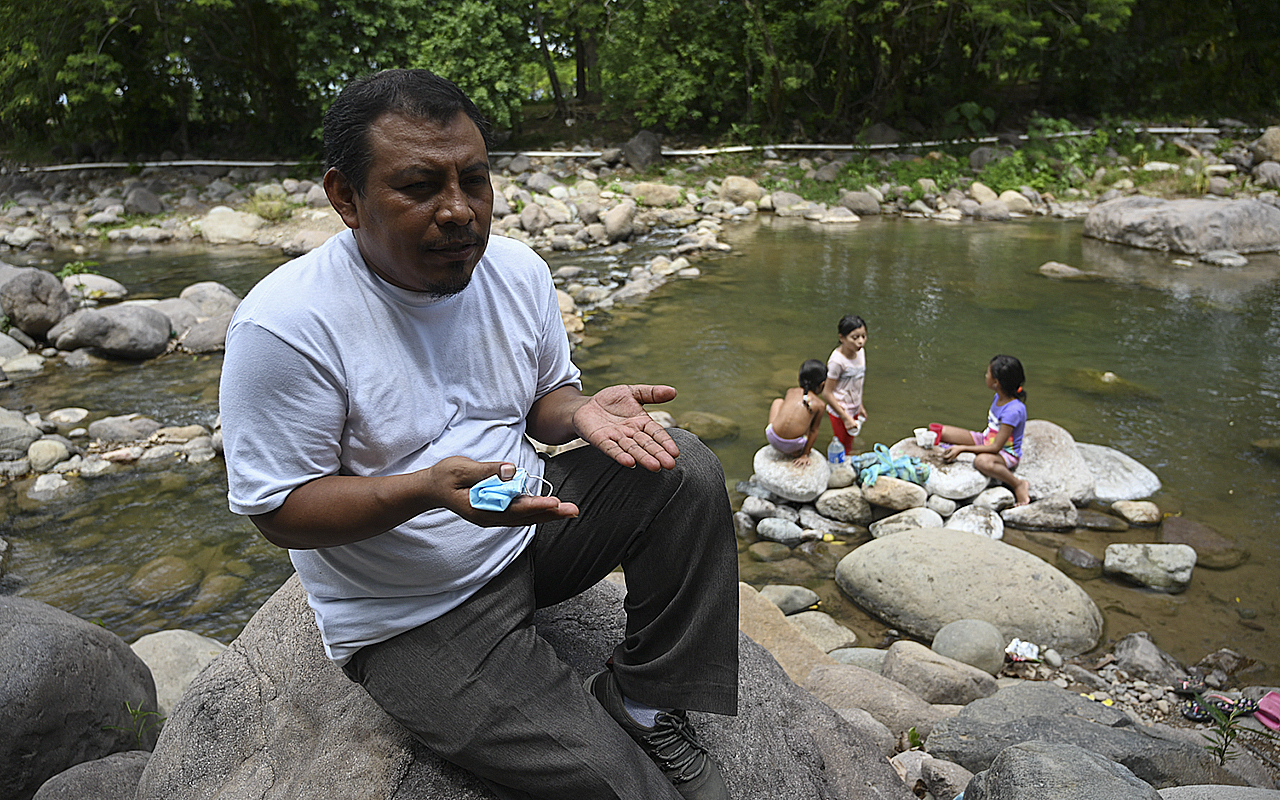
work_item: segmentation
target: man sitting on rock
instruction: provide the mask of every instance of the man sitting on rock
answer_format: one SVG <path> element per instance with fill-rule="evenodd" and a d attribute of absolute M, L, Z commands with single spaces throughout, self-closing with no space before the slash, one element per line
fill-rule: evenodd
<path fill-rule="evenodd" d="M 457 86 L 424 70 L 390 70 L 351 83 L 324 116 L 325 192 L 350 230 L 271 273 L 244 299 L 228 332 L 220 399 L 232 511 L 250 516 L 268 541 L 290 550 L 330 658 L 430 749 L 478 775 L 502 797 L 587 798 L 727 798 L 722 775 L 692 733 L 684 709 L 734 715 L 737 701 L 737 562 L 730 512 L 719 462 L 696 438 L 677 431 L 674 438 L 645 412 L 642 404 L 670 401 L 676 390 L 662 385 L 613 386 L 585 396 L 569 348 L 548 266 L 524 244 L 489 235 L 493 200 L 484 119 Z M 558 603 L 594 585 L 620 563 L 627 574 L 626 632 L 605 669 L 581 685 L 531 625 L 535 608 Z M 501 511 L 473 507 L 470 489 L 488 478 L 510 481 L 518 471 L 549 480 L 555 495 L 519 494 Z M 581 437 L 591 444 L 550 458 L 539 455 L 525 436 L 556 445 Z"/>

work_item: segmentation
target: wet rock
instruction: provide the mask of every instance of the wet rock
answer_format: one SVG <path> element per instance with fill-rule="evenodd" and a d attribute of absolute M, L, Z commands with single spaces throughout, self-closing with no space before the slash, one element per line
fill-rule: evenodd
<path fill-rule="evenodd" d="M 1206 524 L 1175 516 L 1164 520 L 1160 530 L 1160 539 L 1163 544 L 1184 544 L 1192 547 L 1196 554 L 1196 565 L 1212 569 L 1230 569 L 1245 563 L 1249 557 L 1249 551 Z"/>
<path fill-rule="evenodd" d="M 1129 524 L 1119 517 L 1091 509 L 1077 509 L 1077 526 L 1091 530 L 1109 532 L 1122 532 L 1129 529 Z"/>
<path fill-rule="evenodd" d="M 724 416 L 702 411 L 691 411 L 680 415 L 676 422 L 678 426 L 693 433 L 704 441 L 708 442 L 736 438 L 740 431 L 740 426 L 736 421 Z"/>
<path fill-rule="evenodd" d="M 1150 400 L 1157 399 L 1156 395 L 1150 390 L 1110 371 L 1089 370 L 1081 369 L 1069 372 L 1071 380 L 1070 388 L 1083 393 L 1120 400 Z"/>
<path fill-rule="evenodd" d="M 70 455 L 68 448 L 65 444 L 55 439 L 41 439 L 34 442 L 29 446 L 27 454 L 31 470 L 38 473 L 48 472 L 57 464 L 68 459 Z"/>
<path fill-rule="evenodd" d="M 944 625 L 960 618 L 983 618 L 998 628 L 1007 641 L 1016 636 L 1073 655 L 1093 649 L 1102 633 L 1102 617 L 1096 605 L 1074 581 L 1030 553 L 972 533 L 942 529 L 921 529 L 874 540 L 845 555 L 836 570 L 836 584 L 860 606 L 891 625 L 924 640 L 931 640 Z"/>
<path fill-rule="evenodd" d="M 129 581 L 126 591 L 132 601 L 145 605 L 152 605 L 176 598 L 191 591 L 201 580 L 201 571 L 180 557 L 170 555 L 158 557 L 141 566 Z"/>
<path fill-rule="evenodd" d="M 1102 561 L 1086 551 L 1070 545 L 1064 545 L 1057 550 L 1055 561 L 1056 566 L 1068 576 L 1077 580 L 1092 580 L 1102 576 Z"/>
<path fill-rule="evenodd" d="M 778 542 L 766 541 L 760 541 L 749 546 L 747 551 L 750 557 L 757 561 L 768 563 L 782 561 L 792 557 L 791 548 Z"/>
<path fill-rule="evenodd" d="M 179 342 L 183 350 L 196 354 L 219 352 L 225 349 L 226 334 L 234 312 L 228 311 L 217 316 L 195 323 L 179 337 Z"/>
<path fill-rule="evenodd" d="M 981 203 L 973 212 L 973 219 L 983 221 L 1009 221 L 1012 217 L 1010 210 L 1005 203 L 997 199 L 990 201 Z"/>
<path fill-rule="evenodd" d="M 1109 574 L 1121 576 L 1140 585 L 1173 593 L 1183 592 L 1189 584 L 1196 561 L 1195 550 L 1188 545 L 1180 544 L 1112 544 L 1107 546 L 1104 557 L 1104 571 Z"/>
<path fill-rule="evenodd" d="M 237 576 L 225 573 L 205 577 L 200 583 L 196 596 L 183 612 L 190 617 L 198 617 L 214 613 L 234 600 L 243 588 L 246 580 Z"/>
<path fill-rule="evenodd" d="M 1054 261 L 1050 261 L 1041 265 L 1038 270 L 1043 275 L 1047 277 L 1063 280 L 1085 280 L 1093 277 L 1091 274 L 1069 265 Z"/>

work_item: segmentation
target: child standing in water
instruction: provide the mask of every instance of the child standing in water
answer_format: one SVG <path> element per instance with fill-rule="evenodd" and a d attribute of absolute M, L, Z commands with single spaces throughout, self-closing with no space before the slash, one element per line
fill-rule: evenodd
<path fill-rule="evenodd" d="M 827 371 L 821 361 L 810 359 L 803 363 L 799 375 L 799 386 L 788 390 L 783 398 L 776 399 L 772 402 L 765 434 L 770 444 L 787 455 L 796 455 L 794 463 L 798 466 L 807 466 L 820 423 L 824 402 L 818 393 L 822 387 Z"/>
<path fill-rule="evenodd" d="M 858 434 L 867 417 L 867 413 L 863 401 L 863 389 L 866 370 L 864 347 L 867 339 L 867 327 L 865 321 L 859 316 L 851 314 L 843 316 L 838 324 L 838 334 L 839 346 L 832 352 L 827 365 L 827 374 L 822 392 L 836 439 L 843 445 L 846 456 L 853 455 L 853 437 Z"/>
<path fill-rule="evenodd" d="M 1027 417 L 1026 394 L 1023 388 L 1025 377 L 1023 366 L 1017 358 L 1005 355 L 998 355 L 990 361 L 985 377 L 986 387 L 996 393 L 989 409 L 987 428 L 981 433 L 949 425 L 942 425 L 941 442 L 951 445 L 942 456 L 947 461 L 954 461 L 961 452 L 975 453 L 974 466 L 979 472 L 1007 484 L 1013 489 L 1017 506 L 1026 505 L 1030 500 L 1028 482 L 1015 476 L 1013 472 L 1021 459 L 1023 436 Z"/>

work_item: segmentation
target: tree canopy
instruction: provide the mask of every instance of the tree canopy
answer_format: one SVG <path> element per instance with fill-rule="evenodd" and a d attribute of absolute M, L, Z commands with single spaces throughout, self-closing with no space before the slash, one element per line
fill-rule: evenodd
<path fill-rule="evenodd" d="M 427 67 L 458 82 L 501 129 L 520 130 L 522 104 L 545 98 L 564 116 L 589 103 L 645 126 L 740 138 L 851 138 L 874 120 L 939 133 L 980 133 L 1031 109 L 1054 115 L 1235 115 L 1274 120 L 1280 112 L 1280 19 L 1268 0 L 674 0 L 459 0 L 448 5 L 418 0 L 69 0 L 50 4 L 0 0 L 0 135 L 9 141 L 64 143 L 106 139 L 128 154 L 215 148 L 237 153 L 315 154 L 322 110 L 349 79 L 387 66 Z"/>

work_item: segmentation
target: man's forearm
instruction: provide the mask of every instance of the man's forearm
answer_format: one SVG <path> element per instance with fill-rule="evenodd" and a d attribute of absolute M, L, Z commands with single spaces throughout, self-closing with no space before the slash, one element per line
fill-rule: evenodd
<path fill-rule="evenodd" d="M 327 476 L 311 481 L 291 491 L 283 505 L 271 512 L 250 518 L 267 539 L 278 546 L 293 549 L 314 549 L 357 542 L 383 533 L 423 512 L 441 505 L 433 496 L 429 479 L 425 470 L 408 474 L 383 477 Z"/>
<path fill-rule="evenodd" d="M 580 436 L 573 423 L 574 413 L 590 399 L 574 386 L 567 385 L 558 388 L 538 399 L 532 406 L 526 418 L 526 431 L 534 439 L 545 444 L 552 445 L 564 444 Z"/>

